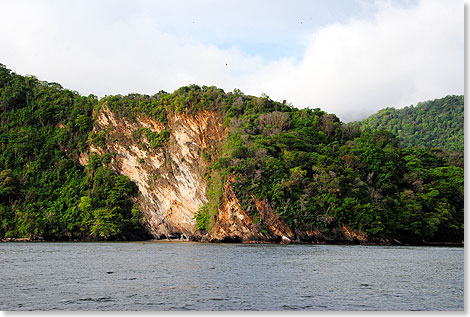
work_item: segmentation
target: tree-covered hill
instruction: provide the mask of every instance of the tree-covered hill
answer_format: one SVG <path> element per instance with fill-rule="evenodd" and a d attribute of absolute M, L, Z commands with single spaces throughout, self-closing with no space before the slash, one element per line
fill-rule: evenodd
<path fill-rule="evenodd" d="M 267 96 L 257 97 L 245 95 L 238 90 L 226 93 L 221 88 L 192 85 L 180 88 L 172 93 L 160 92 L 152 96 L 135 94 L 124 96 L 109 96 L 99 100 L 94 96 L 85 97 L 63 88 L 59 84 L 42 82 L 33 77 L 18 75 L 0 65 L 0 237 L 43 237 L 47 239 L 109 239 L 138 237 L 141 232 L 138 208 L 133 204 L 138 189 L 127 177 L 113 173 L 107 166 L 111 157 L 108 152 L 102 156 L 90 155 L 88 166 L 82 167 L 78 161 L 79 154 L 88 151 L 90 145 L 107 142 L 106 130 L 94 134 L 92 113 L 105 105 L 118 117 L 133 118 L 142 113 L 162 123 L 167 131 L 171 131 L 170 120 L 177 114 L 193 115 L 208 110 L 221 118 L 228 132 L 224 142 L 203 155 L 208 160 L 208 202 L 195 214 L 199 231 L 209 231 L 214 224 L 226 183 L 229 178 L 240 205 L 262 232 L 266 227 L 255 203 L 262 201 L 299 236 L 308 231 L 326 232 L 336 223 L 344 224 L 371 237 L 398 239 L 412 243 L 427 241 L 462 241 L 464 224 L 463 159 L 444 150 L 418 147 L 401 147 L 399 140 L 393 133 L 381 130 L 361 131 L 358 127 L 343 124 L 336 116 L 317 109 L 300 109 L 272 100 Z M 169 138 L 148 133 L 156 147 L 164 146 Z"/>
<path fill-rule="evenodd" d="M 464 96 L 448 96 L 443 98 L 419 103 L 415 106 L 406 107 L 402 109 L 388 108 L 383 109 L 371 116 L 357 123 L 363 128 L 368 127 L 372 129 L 380 129 L 390 131 L 398 136 L 402 145 L 406 147 L 420 146 L 429 147 L 435 147 L 459 151 L 464 151 Z"/>
<path fill-rule="evenodd" d="M 21 237 L 67 240 L 72 239 L 82 240 L 115 238 L 134 238 L 142 236 L 139 213 L 131 199 L 136 193 L 136 187 L 126 176 L 114 174 L 95 157 L 91 157 L 89 165 L 84 167 L 79 164 L 78 159 L 80 153 L 88 148 L 87 138 L 93 127 L 92 111 L 98 100 L 94 95 L 84 97 L 75 92 L 62 88 L 59 84 L 43 82 L 32 76 L 19 76 L 0 64 L 0 238 Z"/>
<path fill-rule="evenodd" d="M 161 122 L 166 122 L 167 116 L 177 113 L 193 114 L 203 110 L 213 110 L 223 117 L 229 132 L 223 148 L 208 154 L 212 172 L 209 178 L 209 200 L 196 215 L 198 228 L 209 232 L 216 220 L 224 183 L 230 175 L 234 180 L 232 185 L 243 209 L 263 228 L 263 224 L 255 201 L 267 201 L 281 219 L 297 232 L 304 232 L 315 228 L 327 232 L 333 223 L 344 223 L 354 229 L 376 237 L 393 237 L 405 241 L 419 243 L 424 240 L 445 241 L 461 241 L 463 237 L 463 158 L 444 150 L 420 148 L 403 148 L 394 134 L 381 130 L 361 132 L 358 127 L 343 124 L 336 116 L 317 109 L 298 109 L 283 103 L 273 101 L 267 96 L 257 97 L 245 95 L 239 90 L 227 93 L 214 87 L 192 85 L 180 88 L 173 93 L 161 92 L 153 96 L 134 95 L 109 97 L 99 103 L 106 103 L 114 113 L 124 117 L 132 117 L 139 112 L 151 115 Z"/>

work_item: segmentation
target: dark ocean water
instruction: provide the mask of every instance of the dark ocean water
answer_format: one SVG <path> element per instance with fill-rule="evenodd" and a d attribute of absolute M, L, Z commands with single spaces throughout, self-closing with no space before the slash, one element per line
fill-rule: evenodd
<path fill-rule="evenodd" d="M 464 248 L 308 245 L 286 245 L 268 244 L 262 245 L 149 242 L 118 242 L 114 243 L 0 243 L 0 310 L 257 310 L 464 310 Z"/>

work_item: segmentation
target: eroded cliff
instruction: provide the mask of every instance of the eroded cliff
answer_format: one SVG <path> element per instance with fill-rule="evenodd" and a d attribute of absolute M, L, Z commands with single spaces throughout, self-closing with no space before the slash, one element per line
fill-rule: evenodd
<path fill-rule="evenodd" d="M 215 114 L 208 111 L 199 113 L 193 116 L 183 115 L 175 115 L 170 117 L 167 124 L 171 129 L 165 130 L 165 125 L 146 116 L 140 116 L 133 120 L 125 118 L 118 118 L 104 105 L 96 115 L 94 132 L 106 131 L 106 137 L 105 146 L 100 147 L 95 145 L 90 146 L 90 152 L 99 154 L 110 153 L 112 157 L 109 166 L 117 172 L 126 175 L 137 184 L 140 192 L 137 202 L 144 217 L 144 223 L 149 232 L 156 238 L 190 238 L 194 236 L 196 223 L 194 217 L 199 207 L 207 201 L 206 188 L 207 182 L 205 176 L 207 163 L 203 156 L 203 152 L 212 148 L 222 140 L 225 132 L 221 121 Z M 169 132 L 169 138 L 159 146 L 152 146 L 148 136 L 152 133 L 160 134 L 164 130 Z M 86 157 L 82 157 L 82 165 L 87 163 Z"/>

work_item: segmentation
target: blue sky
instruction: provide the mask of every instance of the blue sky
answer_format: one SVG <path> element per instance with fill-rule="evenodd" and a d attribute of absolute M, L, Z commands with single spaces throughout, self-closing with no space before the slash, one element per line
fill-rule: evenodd
<path fill-rule="evenodd" d="M 336 114 L 344 121 L 358 120 L 386 106 L 402 107 L 421 101 L 464 92 L 464 3 L 457 0 L 394 0 L 335 0 L 283 1 L 277 0 L 201 1 L 128 1 L 120 0 L 92 1 L 2 0 L 0 10 L 3 15 L 0 21 L 0 62 L 19 74 L 32 74 L 43 80 L 59 82 L 66 87 L 86 95 L 92 93 L 100 96 L 135 92 L 152 94 L 160 90 L 171 91 L 188 84 L 215 85 L 228 91 L 238 88 L 248 94 L 258 95 L 265 93 L 275 100 L 286 100 L 298 107 L 318 107 Z"/>
<path fill-rule="evenodd" d="M 312 32 L 329 24 L 346 22 L 352 19 L 365 18 L 372 18 L 378 7 L 365 1 L 346 0 L 320 1 L 305 0 L 301 1 L 281 1 L 277 0 L 259 1 L 246 0 L 229 3 L 221 1 L 194 1 L 189 3 L 180 0 L 181 6 L 173 6 L 169 8 L 169 14 L 161 20 L 162 30 L 166 32 L 180 36 L 195 37 L 205 43 L 215 45 L 223 50 L 235 46 L 249 55 L 258 55 L 267 60 L 276 60 L 287 56 L 300 59 L 306 47 L 306 38 Z M 395 1 L 396 5 L 406 7 L 418 3 L 415 1 L 404 1 Z M 174 23 L 174 17 L 181 16 L 181 11 L 183 7 L 186 12 L 183 18 Z M 210 7 L 210 15 L 205 14 Z M 154 6 L 154 13 L 158 11 Z"/>

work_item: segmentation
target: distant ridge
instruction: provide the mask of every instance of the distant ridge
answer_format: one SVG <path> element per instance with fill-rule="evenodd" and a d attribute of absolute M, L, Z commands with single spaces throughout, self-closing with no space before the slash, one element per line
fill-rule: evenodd
<path fill-rule="evenodd" d="M 355 123 L 359 124 L 362 129 L 368 127 L 374 130 L 379 129 L 389 131 L 399 136 L 401 145 L 405 147 L 421 146 L 428 147 L 436 147 L 451 150 L 464 151 L 464 96 L 449 95 L 443 98 L 430 101 L 421 102 L 414 106 L 409 106 L 402 109 L 386 108 L 379 111 L 375 114 L 361 121 Z"/>

